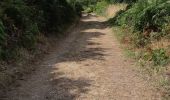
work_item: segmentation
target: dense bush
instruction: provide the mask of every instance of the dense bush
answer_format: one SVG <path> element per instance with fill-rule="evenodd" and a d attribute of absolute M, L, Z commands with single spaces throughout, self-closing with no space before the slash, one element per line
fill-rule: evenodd
<path fill-rule="evenodd" d="M 152 54 L 152 59 L 154 63 L 154 65 L 166 65 L 168 62 L 169 58 L 167 54 L 166 55 L 166 50 L 164 49 L 157 49 L 153 51 Z"/>
<path fill-rule="evenodd" d="M 96 3 L 100 1 L 105 1 L 103 0 L 68 0 L 69 4 L 70 3 L 74 8 L 76 4 L 82 5 L 81 6 L 85 9 L 87 9 L 89 6 L 96 5 Z"/>
<path fill-rule="evenodd" d="M 121 13 L 114 18 L 114 23 L 119 25 L 122 26 L 127 26 L 132 28 L 134 32 L 133 36 L 137 38 L 133 40 L 135 40 L 140 42 L 135 42 L 137 46 L 148 44 L 143 42 L 145 41 L 149 41 L 147 40 L 150 39 L 151 36 L 154 37 L 158 37 L 159 34 L 160 37 L 166 34 L 164 30 L 167 25 L 170 21 L 170 4 L 169 0 L 138 0 L 138 2 L 131 6 L 125 11 L 121 11 Z M 158 34 L 153 35 L 150 34 L 154 33 L 153 32 Z M 140 39 L 142 41 L 139 41 Z M 141 43 L 142 42 L 144 43 Z"/>
<path fill-rule="evenodd" d="M 95 12 L 98 14 L 103 14 L 105 12 L 108 5 L 108 2 L 104 1 L 100 1 L 99 3 L 98 1 L 95 7 Z"/>
<path fill-rule="evenodd" d="M 121 33 L 126 35 L 121 39 L 127 38 L 130 40 L 129 44 L 131 44 L 133 48 L 137 49 L 136 48 L 140 49 L 142 56 L 139 58 L 149 63 L 152 62 L 154 66 L 162 66 L 166 65 L 169 61 L 169 48 L 163 44 L 167 42 L 162 40 L 166 39 L 164 40 L 169 39 L 170 27 L 169 28 L 170 22 L 170 1 L 168 0 L 137 0 L 137 2 L 133 4 L 128 5 L 126 9 L 125 10 L 121 10 L 117 13 L 115 17 L 111 18 L 108 22 L 112 25 L 123 27 L 123 28 L 128 30 L 128 33 Z"/>
<path fill-rule="evenodd" d="M 138 0 L 105 0 L 111 3 L 133 3 L 137 1 Z"/>
<path fill-rule="evenodd" d="M 29 50 L 33 49 L 36 47 L 37 39 L 40 34 L 44 33 L 44 35 L 48 35 L 52 33 L 61 33 L 60 31 L 68 24 L 72 22 L 75 18 L 76 17 L 76 13 L 80 15 L 80 11 L 76 12 L 77 11 L 73 9 L 75 8 L 65 0 L 2 0 L 0 3 L 0 59 L 9 59 L 14 57 L 17 56 L 15 50 L 16 52 L 18 48 L 25 48 Z M 80 5 L 79 8 L 81 7 Z"/>
<path fill-rule="evenodd" d="M 70 23 L 75 19 L 76 15 L 81 16 L 81 11 L 89 7 L 94 9 L 90 9 L 92 11 L 96 10 L 96 12 L 101 13 L 106 7 L 106 0 L 2 0 L 0 3 L 0 59 L 8 59 L 12 58 L 16 56 L 16 51 L 18 51 L 18 48 L 25 48 L 29 50 L 35 49 L 35 48 L 37 44 L 37 40 L 40 34 L 47 35 L 54 33 L 58 35 L 57 33 L 61 33 L 61 32 L 66 25 Z"/>

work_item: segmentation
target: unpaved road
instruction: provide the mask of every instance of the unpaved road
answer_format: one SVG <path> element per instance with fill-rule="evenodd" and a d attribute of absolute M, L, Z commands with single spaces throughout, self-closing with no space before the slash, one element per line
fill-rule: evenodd
<path fill-rule="evenodd" d="M 103 18 L 92 15 L 84 15 L 78 25 L 70 31 L 70 35 L 65 39 L 51 51 L 49 55 L 45 57 L 40 66 L 38 66 L 38 70 L 27 79 L 23 81 L 20 81 L 21 86 L 15 88 L 7 94 L 7 98 L 3 100 L 160 100 L 160 98 L 152 88 L 148 84 L 146 81 L 142 80 L 133 69 L 133 63 L 125 59 L 122 54 L 122 50 L 119 48 L 119 44 L 114 37 L 111 30 L 104 22 Z"/>

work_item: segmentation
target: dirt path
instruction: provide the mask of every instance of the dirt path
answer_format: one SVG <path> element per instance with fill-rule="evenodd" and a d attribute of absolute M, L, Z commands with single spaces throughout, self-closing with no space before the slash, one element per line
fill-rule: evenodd
<path fill-rule="evenodd" d="M 103 19 L 99 17 L 92 15 L 84 15 L 82 19 L 78 25 L 70 32 L 71 34 L 58 46 L 52 51 L 50 53 L 42 62 L 42 64 L 38 66 L 39 70 L 36 71 L 31 77 L 24 81 L 20 82 L 21 86 L 18 87 L 9 92 L 7 98 L 3 100 L 159 100 L 159 96 L 148 86 L 146 82 L 136 75 L 132 68 L 133 64 L 129 61 L 124 58 L 118 43 L 114 38 L 110 28 L 108 28 Z"/>

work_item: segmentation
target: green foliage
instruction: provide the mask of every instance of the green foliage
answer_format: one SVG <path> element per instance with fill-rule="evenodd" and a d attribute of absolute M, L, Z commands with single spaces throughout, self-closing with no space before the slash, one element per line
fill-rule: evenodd
<path fill-rule="evenodd" d="M 135 52 L 135 59 L 137 59 L 139 63 L 142 68 L 142 72 L 146 73 L 151 76 L 151 80 L 160 81 L 161 83 L 161 90 L 163 90 L 163 99 L 169 100 L 169 79 L 168 74 L 166 77 L 165 74 L 167 72 L 167 68 L 166 66 L 169 62 L 170 61 L 169 52 L 169 42 L 168 44 L 166 40 L 167 40 L 169 41 L 170 37 L 169 32 L 170 34 L 170 0 L 138 0 L 137 2 L 128 6 L 126 10 L 118 12 L 116 16 L 115 17 L 110 19 L 109 22 L 112 26 L 113 25 L 121 26 L 121 28 L 133 30 L 132 31 L 122 33 L 124 37 L 128 34 L 132 41 L 132 42 L 128 44 L 126 48 L 135 45 L 131 50 Z"/>
<path fill-rule="evenodd" d="M 170 21 L 170 4 L 169 0 L 139 0 L 134 4 L 132 4 L 128 6 L 126 10 L 118 12 L 118 13 L 115 18 L 110 19 L 110 23 L 115 25 L 115 24 L 120 26 L 127 27 L 133 29 L 133 33 L 132 35 L 135 45 L 138 46 L 138 47 L 147 45 L 151 39 L 159 39 L 159 38 L 168 34 L 166 31 L 164 31 L 167 25 Z M 149 36 L 145 36 L 145 33 L 149 34 L 147 35 Z"/>
<path fill-rule="evenodd" d="M 130 34 L 132 35 L 133 44 L 137 47 L 143 47 L 147 45 L 149 42 L 150 44 L 150 39 L 147 38 L 143 36 L 144 35 L 139 32 L 134 33 Z"/>
<path fill-rule="evenodd" d="M 69 3 L 73 6 L 76 11 L 76 9 L 79 10 L 81 10 L 76 8 L 76 5 L 80 5 L 78 8 L 81 6 L 81 9 L 82 10 L 91 9 L 91 7 L 96 5 L 96 3 L 100 0 L 68 0 Z"/>
<path fill-rule="evenodd" d="M 169 59 L 168 55 L 166 54 L 166 50 L 164 49 L 155 49 L 157 50 L 153 50 L 152 55 L 152 59 L 154 63 L 154 65 L 166 65 L 168 63 Z"/>
<path fill-rule="evenodd" d="M 42 22 L 38 22 L 41 23 L 39 24 L 44 23 L 44 26 L 42 26 L 42 29 L 46 29 L 45 31 L 51 32 L 55 32 L 60 31 L 64 24 L 65 25 L 67 23 L 73 22 L 72 21 L 75 17 L 75 13 L 72 7 L 64 0 L 50 0 L 52 1 L 46 0 L 42 0 L 44 1 L 35 1 L 32 5 L 32 6 L 36 6 L 36 10 L 37 8 L 40 15 L 39 14 L 39 18 L 40 18 Z M 42 15 L 44 16 L 41 16 Z"/>
<path fill-rule="evenodd" d="M 137 1 L 138 0 L 105 0 L 108 1 L 110 3 L 133 3 Z"/>
<path fill-rule="evenodd" d="M 95 7 L 95 12 L 98 14 L 104 14 L 105 11 L 108 5 L 108 2 L 104 1 L 100 1 L 102 2 L 97 2 L 96 6 Z"/>
<path fill-rule="evenodd" d="M 114 17 L 109 19 L 108 22 L 110 25 L 119 25 L 118 20 L 120 18 L 121 14 L 122 14 L 126 11 L 125 10 L 121 10 L 117 12 Z"/>
<path fill-rule="evenodd" d="M 48 35 L 52 33 L 61 33 L 60 31 L 68 24 L 72 22 L 75 18 L 76 14 L 81 15 L 81 5 L 76 4 L 74 7 L 65 0 L 2 0 L 0 4 L 0 59 L 4 59 L 4 60 L 12 58 L 18 55 L 17 53 L 17 49 L 20 48 L 25 48 L 29 50 L 34 49 L 37 43 L 37 38 L 40 34 L 44 33 L 44 35 Z"/>
<path fill-rule="evenodd" d="M 142 51 L 140 53 L 140 57 L 139 57 L 141 61 L 141 58 L 144 62 L 145 60 L 145 64 L 143 64 L 144 66 L 147 62 L 148 65 L 150 61 L 154 66 L 151 65 L 150 67 L 153 66 L 151 67 L 156 68 L 156 66 L 160 67 L 161 66 L 166 66 L 164 65 L 168 64 L 169 60 L 169 56 L 167 55 L 167 51 L 163 48 L 159 48 L 161 49 L 157 49 L 150 51 L 152 52 Z"/>
<path fill-rule="evenodd" d="M 138 2 L 129 9 L 123 14 L 121 16 L 118 20 L 119 20 L 119 24 L 125 24 L 129 26 L 134 27 L 135 30 L 140 31 L 144 31 L 142 30 L 146 27 L 154 26 L 156 28 L 160 28 L 170 19 L 166 19 L 168 18 L 166 17 L 170 15 L 170 4 L 167 2 L 170 0 L 139 0 Z"/>
<path fill-rule="evenodd" d="M 86 8 L 85 9 L 84 11 L 87 13 L 90 13 L 95 11 L 95 5 L 90 5 Z"/>
<path fill-rule="evenodd" d="M 21 41 L 20 42 L 23 47 L 29 49 L 30 48 L 34 48 L 36 46 L 36 42 L 39 31 L 38 27 L 35 23 L 35 25 L 31 25 L 27 27 L 27 31 L 25 32 L 21 38 Z"/>

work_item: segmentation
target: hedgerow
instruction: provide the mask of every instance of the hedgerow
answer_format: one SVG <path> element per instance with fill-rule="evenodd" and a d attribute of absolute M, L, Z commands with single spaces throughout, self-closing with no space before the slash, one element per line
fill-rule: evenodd
<path fill-rule="evenodd" d="M 75 10 L 73 6 L 65 0 L 2 0 L 0 3 L 0 59 L 1 59 L 5 60 L 13 58 L 17 55 L 12 55 L 18 53 L 14 52 L 19 48 L 25 48 L 29 50 L 36 48 L 37 40 L 40 34 L 47 35 L 54 33 L 57 35 L 61 32 L 66 25 L 74 21 L 74 20 L 79 13 L 79 16 L 81 11 L 79 11 Z"/>
<path fill-rule="evenodd" d="M 118 12 L 117 12 L 116 16 L 110 19 L 109 20 L 108 22 L 112 25 L 114 25 L 122 27 L 129 30 L 129 32 L 123 34 L 127 34 L 130 36 L 125 35 L 123 35 L 127 37 L 123 37 L 123 39 L 126 38 L 131 41 L 129 43 L 134 47 L 132 48 L 142 49 L 143 52 L 144 50 L 144 56 L 146 52 L 151 57 L 145 61 L 147 61 L 152 62 L 153 62 L 155 66 L 162 66 L 166 65 L 169 61 L 169 56 L 168 54 L 169 50 L 167 46 L 159 45 L 164 43 L 163 42 L 165 41 L 161 41 L 162 43 L 158 43 L 161 42 L 159 41 L 165 39 L 163 40 L 169 39 L 170 27 L 169 28 L 170 22 L 170 4 L 169 0 L 138 0 L 131 3 L 129 4 L 125 10 L 121 10 Z M 145 60 L 145 57 L 141 56 L 140 59 L 144 59 Z"/>
<path fill-rule="evenodd" d="M 156 37 L 161 37 L 166 34 L 164 30 L 167 25 L 170 21 L 170 4 L 169 0 L 139 0 L 138 2 L 133 5 L 125 11 L 120 11 L 124 13 L 118 13 L 120 14 L 115 17 L 117 18 L 114 18 L 114 23 L 118 25 L 123 26 L 131 27 L 133 30 L 134 31 L 132 35 L 135 35 L 133 36 L 137 38 L 135 40 L 134 38 L 136 45 L 139 46 L 143 46 L 147 44 L 143 41 L 147 41 L 151 36 L 154 37 L 159 34 L 160 35 Z M 150 34 L 154 33 L 156 32 L 158 34 L 152 35 Z M 137 41 L 139 41 L 140 42 L 136 42 Z M 142 40 L 140 41 L 138 40 Z"/>

